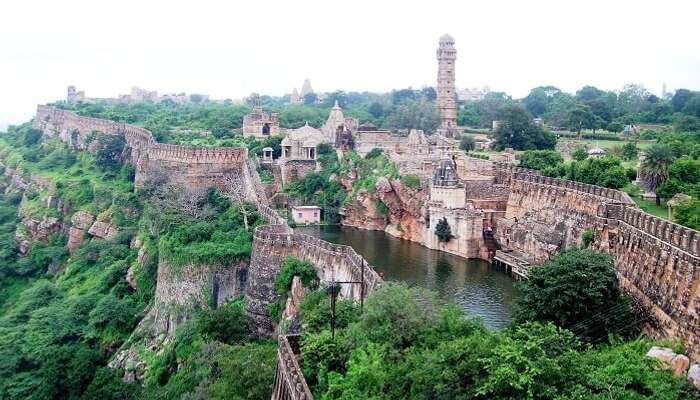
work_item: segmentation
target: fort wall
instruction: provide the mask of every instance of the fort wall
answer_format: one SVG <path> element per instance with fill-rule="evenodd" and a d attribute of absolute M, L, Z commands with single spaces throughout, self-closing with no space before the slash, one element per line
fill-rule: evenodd
<path fill-rule="evenodd" d="M 614 256 L 621 287 L 641 305 L 650 318 L 646 321 L 649 332 L 662 337 L 670 337 L 683 340 L 692 356 L 700 359 L 700 232 L 673 223 L 648 214 L 638 209 L 628 195 L 620 191 L 574 182 L 529 174 L 525 171 L 516 171 L 503 180 L 510 180 L 510 190 L 505 218 L 497 219 L 496 239 L 504 249 L 515 250 L 532 258 L 531 262 L 542 263 L 563 249 L 581 245 L 583 233 L 590 229 L 596 235 L 592 247 Z"/>
<path fill-rule="evenodd" d="M 310 235 L 295 233 L 287 225 L 266 225 L 256 229 L 254 237 L 249 276 L 246 292 L 246 311 L 256 322 L 258 333 L 262 335 L 270 335 L 274 329 L 274 322 L 269 314 L 268 308 L 277 298 L 274 286 L 274 278 L 280 270 L 285 258 L 292 256 L 314 264 L 321 282 L 341 281 L 348 282 L 364 282 L 364 284 L 344 284 L 341 288 L 341 297 L 359 301 L 361 297 L 365 297 L 382 283 L 382 279 L 371 266 L 349 246 L 332 244 Z"/>
<path fill-rule="evenodd" d="M 245 162 L 248 158 L 247 149 L 239 148 L 206 148 L 157 143 L 150 131 L 137 126 L 96 118 L 80 116 L 72 112 L 49 106 L 39 105 L 33 123 L 34 127 L 43 131 L 45 135 L 58 138 L 79 150 L 91 150 L 87 139 L 94 134 L 115 135 L 124 135 L 129 155 L 126 160 L 136 166 L 135 186 L 139 189 L 149 182 L 166 180 L 184 185 L 187 189 L 202 189 L 213 186 L 226 190 L 233 190 L 241 193 L 246 200 L 254 201 L 254 194 L 250 192 L 250 172 Z"/>

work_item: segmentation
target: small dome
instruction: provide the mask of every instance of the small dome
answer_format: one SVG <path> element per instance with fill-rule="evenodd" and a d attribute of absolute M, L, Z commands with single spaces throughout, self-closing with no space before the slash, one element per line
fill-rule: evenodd
<path fill-rule="evenodd" d="M 454 43 L 454 41 L 453 37 L 448 34 L 444 34 L 444 35 L 440 37 L 440 43 Z"/>
<path fill-rule="evenodd" d="M 602 155 L 606 154 L 606 151 L 604 149 L 600 148 L 593 148 L 587 152 L 590 155 Z"/>

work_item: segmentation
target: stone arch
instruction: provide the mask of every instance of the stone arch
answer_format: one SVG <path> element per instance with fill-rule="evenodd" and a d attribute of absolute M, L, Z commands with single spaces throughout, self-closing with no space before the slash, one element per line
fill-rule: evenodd
<path fill-rule="evenodd" d="M 264 123 L 262 129 L 262 134 L 265 135 L 270 135 L 270 124 L 268 123 Z"/>

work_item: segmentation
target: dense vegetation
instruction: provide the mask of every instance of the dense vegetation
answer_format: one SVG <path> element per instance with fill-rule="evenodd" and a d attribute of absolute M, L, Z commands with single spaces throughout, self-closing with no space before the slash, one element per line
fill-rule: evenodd
<path fill-rule="evenodd" d="M 454 305 L 441 305 L 432 293 L 400 284 L 387 284 L 367 298 L 362 315 L 352 302 L 340 300 L 337 305 L 336 338 L 331 337 L 328 294 L 318 291 L 306 297 L 301 310 L 304 328 L 301 360 L 303 371 L 316 397 L 322 399 L 435 399 L 584 399 L 630 398 L 639 399 L 688 399 L 693 391 L 683 379 L 677 379 L 644 354 L 652 344 L 646 339 L 623 340 L 618 336 L 609 337 L 603 333 L 620 333 L 616 329 L 594 333 L 584 329 L 580 336 L 559 325 L 571 325 L 573 318 L 585 318 L 605 310 L 625 311 L 626 304 L 617 291 L 615 277 L 605 256 L 587 252 L 566 253 L 538 272 L 534 283 L 526 282 L 523 287 L 529 294 L 518 306 L 522 320 L 501 331 L 488 331 L 479 320 L 466 316 Z M 619 324 L 626 316 L 608 312 L 606 318 Z M 566 266 L 576 266 L 562 278 L 553 275 Z M 596 282 L 596 286 L 588 287 L 590 282 Z"/>
<path fill-rule="evenodd" d="M 242 301 L 238 300 L 216 310 L 210 308 L 194 312 L 194 318 L 179 328 L 173 341 L 161 352 L 147 358 L 150 369 L 144 386 L 124 383 L 120 372 L 107 367 L 107 363 L 123 343 L 127 342 L 154 297 L 158 252 L 175 266 L 186 263 L 212 263 L 229 264 L 249 256 L 253 228 L 262 222 L 250 205 L 233 206 L 230 200 L 214 189 L 185 198 L 184 192 L 168 188 L 147 188 L 136 195 L 133 190 L 134 168 L 123 163 L 123 142 L 116 137 L 95 136 L 96 153 L 74 152 L 60 141 L 47 139 L 26 124 L 12 129 L 0 139 L 0 156 L 3 164 L 24 181 L 31 182 L 24 194 L 4 177 L 0 186 L 10 188 L 0 196 L 0 303 L 0 399 L 43 399 L 82 398 L 87 399 L 170 398 L 184 396 L 243 399 L 268 397 L 275 366 L 275 343 L 251 341 Z M 112 240 L 93 239 L 85 241 L 70 257 L 65 249 L 66 237 L 59 233 L 44 241 L 32 241 L 27 257 L 18 257 L 14 234 L 23 230 L 18 224 L 18 209 L 22 217 L 39 221 L 49 216 L 69 221 L 72 213 L 85 210 L 120 231 Z M 138 250 L 131 246 L 137 238 L 146 249 L 148 257 L 142 263 L 136 262 Z M 63 207 L 61 212 L 48 199 L 56 195 Z M 133 288 L 126 280 L 128 269 L 133 271 Z M 254 142 L 254 148 L 275 143 Z"/>
<path fill-rule="evenodd" d="M 376 184 L 380 178 L 398 179 L 399 175 L 395 163 L 379 149 L 373 149 L 363 157 L 354 152 L 347 153 L 342 160 L 338 160 L 336 153 L 329 145 L 319 145 L 319 162 L 322 168 L 320 173 L 312 173 L 307 175 L 301 180 L 291 183 L 285 187 L 285 191 L 299 200 L 305 205 L 316 205 L 321 207 L 324 222 L 331 223 L 336 223 L 340 222 L 339 208 L 352 199 L 340 181 L 340 177 L 346 177 L 353 170 L 357 178 L 351 183 L 354 195 L 363 189 L 371 193 L 376 192 Z M 418 176 L 410 175 L 402 178 L 408 187 L 416 188 L 421 185 Z M 379 207 L 386 206 L 382 203 Z"/>

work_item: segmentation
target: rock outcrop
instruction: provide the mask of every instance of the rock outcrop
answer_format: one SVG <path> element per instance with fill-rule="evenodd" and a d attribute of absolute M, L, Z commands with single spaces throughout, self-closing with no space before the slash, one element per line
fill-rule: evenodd
<path fill-rule="evenodd" d="M 414 189 L 404 186 L 400 180 L 392 180 L 382 177 L 377 180 L 374 193 L 363 189 L 353 192 L 351 187 L 355 179 L 350 174 L 350 178 L 342 181 L 345 188 L 356 198 L 345 205 L 343 211 L 343 225 L 372 230 L 382 230 L 396 237 L 421 243 L 425 241 L 425 204 L 427 200 L 427 189 Z"/>
<path fill-rule="evenodd" d="M 19 253 L 22 257 L 28 254 L 33 241 L 48 242 L 50 237 L 62 231 L 63 225 L 61 221 L 55 217 L 45 217 L 40 220 L 32 218 L 23 218 L 21 222 L 20 221 L 21 227 L 15 233 L 15 239 L 19 246 Z"/>
<path fill-rule="evenodd" d="M 66 246 L 70 253 L 74 252 L 84 240 L 86 234 L 92 225 L 95 218 L 93 215 L 84 211 L 78 211 L 71 217 L 71 226 L 68 235 L 68 241 Z"/>

